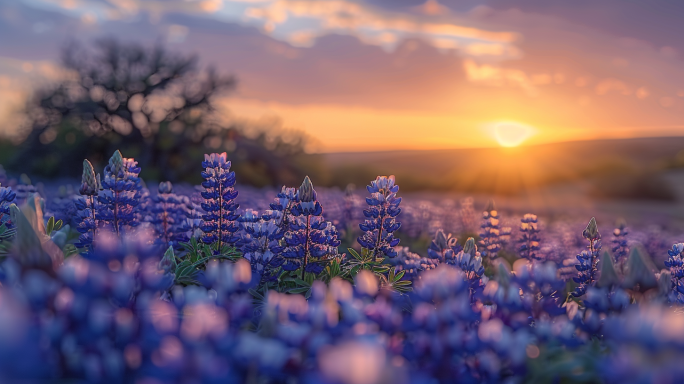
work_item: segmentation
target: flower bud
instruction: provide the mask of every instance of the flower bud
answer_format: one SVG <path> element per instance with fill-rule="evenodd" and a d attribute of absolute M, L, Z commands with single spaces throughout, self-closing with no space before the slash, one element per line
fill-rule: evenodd
<path fill-rule="evenodd" d="M 83 161 L 83 167 L 82 180 L 81 185 L 79 191 L 81 195 L 86 195 L 90 196 L 97 195 L 100 188 L 98 179 L 91 163 L 87 159 Z"/>

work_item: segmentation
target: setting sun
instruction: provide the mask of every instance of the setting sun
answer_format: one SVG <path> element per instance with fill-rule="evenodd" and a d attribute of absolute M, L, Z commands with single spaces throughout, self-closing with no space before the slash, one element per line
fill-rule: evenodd
<path fill-rule="evenodd" d="M 499 144 L 504 147 L 515 147 L 521 144 L 534 133 L 534 129 L 526 125 L 512 122 L 503 122 L 497 124 L 494 129 L 494 135 Z"/>

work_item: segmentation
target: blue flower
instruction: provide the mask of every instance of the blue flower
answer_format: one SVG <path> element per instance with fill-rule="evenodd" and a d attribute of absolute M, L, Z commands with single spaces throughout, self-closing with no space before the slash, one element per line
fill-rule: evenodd
<path fill-rule="evenodd" d="M 188 242 L 190 239 L 189 232 L 193 229 L 190 222 L 192 206 L 187 196 L 180 196 L 174 193 L 172 184 L 168 181 L 159 183 L 158 194 L 151 199 L 153 203 L 149 209 L 151 216 L 150 221 L 166 246 L 170 244 L 176 248 L 180 242 Z"/>
<path fill-rule="evenodd" d="M 83 169 L 81 185 L 79 191 L 81 195 L 88 196 L 95 196 L 99 194 L 101 187 L 100 175 L 95 173 L 94 169 L 91 163 L 87 159 L 83 161 Z"/>
<path fill-rule="evenodd" d="M 500 226 L 498 212 L 495 207 L 494 202 L 490 200 L 483 214 L 484 223 L 480 227 L 484 230 L 480 234 L 481 256 L 493 259 L 497 257 L 498 253 L 501 249 L 500 234 Z"/>
<path fill-rule="evenodd" d="M 82 197 L 76 199 L 75 203 L 76 211 L 76 228 L 80 235 L 78 240 L 75 244 L 76 247 L 81 249 L 85 252 L 92 252 L 93 242 L 96 232 L 98 223 L 96 217 L 97 216 L 96 199 L 102 187 L 99 174 L 96 174 L 91 163 L 86 159 L 83 163 L 83 169 L 81 185 L 79 191 Z"/>
<path fill-rule="evenodd" d="M 678 243 L 673 245 L 671 249 L 668 252 L 668 259 L 666 259 L 664 263 L 670 272 L 671 290 L 667 297 L 671 303 L 684 304 L 684 261 L 683 257 L 684 247 L 684 243 Z"/>
<path fill-rule="evenodd" d="M 234 172 L 230 170 L 231 162 L 227 160 L 225 152 L 220 154 L 216 153 L 205 155 L 205 161 L 201 162 L 204 170 L 201 174 L 204 180 L 201 186 L 205 188 L 201 194 L 205 201 L 201 206 L 206 213 L 202 216 L 201 230 L 205 233 L 201 240 L 207 244 L 216 244 L 216 252 L 221 252 L 223 245 L 234 245 L 239 239 L 234 233 L 239 229 L 235 221 L 240 216 L 235 212 L 240 206 L 234 202 L 239 193 L 234 187 L 236 181 Z"/>
<path fill-rule="evenodd" d="M 629 254 L 629 247 L 627 243 L 627 236 L 629 233 L 629 231 L 624 220 L 619 220 L 616 227 L 613 232 L 614 239 L 612 241 L 613 245 L 612 250 L 615 258 L 615 262 L 617 266 L 621 266 L 626 260 Z"/>
<path fill-rule="evenodd" d="M 538 219 L 536 215 L 532 214 L 525 214 L 521 221 L 521 228 L 520 226 L 521 238 L 517 241 L 521 244 L 519 248 L 520 256 L 531 261 L 534 260 L 541 260 L 541 255 L 539 255 L 540 245 L 539 246 L 540 241 L 539 234 Z"/>
<path fill-rule="evenodd" d="M 477 249 L 474 238 L 468 238 L 463 248 L 455 257 L 453 261 L 448 263 L 455 265 L 463 271 L 465 275 L 465 279 L 468 283 L 471 297 L 480 292 L 483 287 L 482 278 L 485 270 L 483 265 L 481 256 Z"/>
<path fill-rule="evenodd" d="M 74 245 L 85 253 L 92 251 L 95 234 L 97 230 L 97 222 L 96 218 L 97 212 L 96 205 L 96 201 L 92 196 L 87 197 L 78 197 L 75 202 L 76 212 L 76 229 L 80 234 L 78 240 Z"/>
<path fill-rule="evenodd" d="M 290 188 L 283 186 L 281 190 L 277 195 L 273 202 L 270 205 L 274 219 L 283 232 L 288 231 L 290 223 L 294 220 L 291 210 L 293 206 L 297 201 L 297 188 Z"/>
<path fill-rule="evenodd" d="M 12 225 L 10 219 L 10 206 L 16 198 L 16 193 L 12 191 L 10 187 L 0 187 L 0 225 L 6 224 L 8 227 Z"/>
<path fill-rule="evenodd" d="M 280 242 L 284 238 L 284 233 L 278 224 L 274 211 L 267 210 L 263 215 L 259 215 L 259 212 L 248 208 L 245 212 L 238 220 L 241 229 L 244 233 L 243 237 L 240 242 L 240 248 L 243 254 L 243 257 L 249 261 L 253 272 L 269 280 L 278 277 L 273 275 L 274 270 L 281 266 L 284 260 L 280 255 L 284 249 Z"/>
<path fill-rule="evenodd" d="M 460 245 L 457 243 L 458 239 L 449 234 L 447 236 L 441 228 L 436 233 L 434 239 L 432 240 L 427 252 L 430 258 L 437 259 L 441 262 L 444 263 L 449 260 L 453 261 L 454 255 L 458 253 L 461 249 Z"/>
<path fill-rule="evenodd" d="M 104 170 L 104 177 L 101 183 L 103 189 L 98 196 L 96 205 L 98 225 L 107 227 L 119 236 L 123 235 L 126 231 L 136 227 L 140 224 L 140 206 L 143 190 L 139 176 L 140 170 L 135 159 L 123 158 L 118 149 L 111 158 Z"/>
<path fill-rule="evenodd" d="M 291 209 L 293 220 L 284 236 L 286 247 L 282 254 L 285 260 L 282 268 L 287 271 L 295 271 L 301 269 L 302 280 L 305 272 L 317 275 L 321 273 L 329 260 L 337 256 L 340 243 L 337 230 L 333 224 L 324 220 L 322 214 L 323 210 L 316 193 L 310 180 L 307 176 L 298 190 L 296 203 L 292 204 Z"/>
<path fill-rule="evenodd" d="M 581 235 L 590 242 L 588 249 L 575 256 L 579 262 L 575 267 L 580 274 L 572 279 L 578 284 L 576 290 L 572 293 L 574 297 L 579 297 L 587 293 L 587 288 L 592 286 L 596 283 L 598 270 L 598 264 L 600 259 L 601 241 L 601 236 L 599 232 L 595 218 L 592 217 L 589 223 Z"/>
<path fill-rule="evenodd" d="M 531 315 L 535 319 L 540 319 L 546 314 L 552 316 L 557 316 L 565 313 L 565 309 L 561 307 L 564 298 L 563 291 L 565 287 L 565 282 L 558 278 L 558 273 L 556 263 L 549 261 L 544 263 L 534 260 L 531 262 L 515 262 L 515 275 L 514 280 L 521 286 L 523 297 L 523 301 Z"/>
<path fill-rule="evenodd" d="M 16 196 L 14 203 L 19 206 L 26 202 L 30 195 L 38 192 L 37 188 L 33 184 L 32 186 L 31 179 L 25 174 L 20 175 L 20 183 L 15 186 L 15 190 Z"/>
<path fill-rule="evenodd" d="M 400 240 L 394 237 L 393 233 L 401 227 L 401 223 L 395 220 L 401 212 L 400 204 L 402 199 L 396 196 L 400 186 L 396 185 L 394 176 L 379 176 L 366 187 L 371 196 L 365 199 L 370 208 L 363 211 L 365 218 L 364 222 L 359 225 L 364 234 L 357 238 L 357 242 L 370 253 L 375 261 L 380 254 L 391 258 L 397 255 L 396 251 L 393 248 L 399 244 Z"/>
<path fill-rule="evenodd" d="M 435 269 L 440 264 L 438 259 L 422 257 L 419 255 L 410 251 L 408 247 L 403 247 L 399 246 L 397 249 L 397 256 L 387 260 L 388 264 L 394 266 L 396 272 L 405 271 L 404 279 L 412 281 L 418 278 L 420 272 Z"/>

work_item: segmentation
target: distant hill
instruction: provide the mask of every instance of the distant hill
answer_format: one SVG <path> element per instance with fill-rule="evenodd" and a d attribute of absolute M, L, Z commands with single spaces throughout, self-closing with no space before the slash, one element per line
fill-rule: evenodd
<path fill-rule="evenodd" d="M 684 166 L 684 137 L 668 137 L 568 142 L 510 148 L 491 148 L 347 153 L 320 154 L 321 164 L 317 165 L 323 173 L 320 177 L 325 184 L 343 186 L 347 183 L 364 184 L 378 174 L 395 174 L 405 190 L 447 190 L 478 193 L 489 193 L 510 195 L 554 184 L 589 182 L 594 185 L 593 192 L 599 195 L 604 194 L 608 197 L 647 198 L 666 200 L 674 198 L 668 190 L 666 183 L 659 175 L 668 169 Z M 662 191 L 633 190 L 649 186 Z"/>

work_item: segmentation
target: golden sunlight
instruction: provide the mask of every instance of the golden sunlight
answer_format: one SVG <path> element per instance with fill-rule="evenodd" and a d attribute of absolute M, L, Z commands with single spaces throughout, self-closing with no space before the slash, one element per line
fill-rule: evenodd
<path fill-rule="evenodd" d="M 534 129 L 531 127 L 526 125 L 513 122 L 500 122 L 494 128 L 494 135 L 499 144 L 504 147 L 515 147 L 521 144 L 534 133 Z"/>

